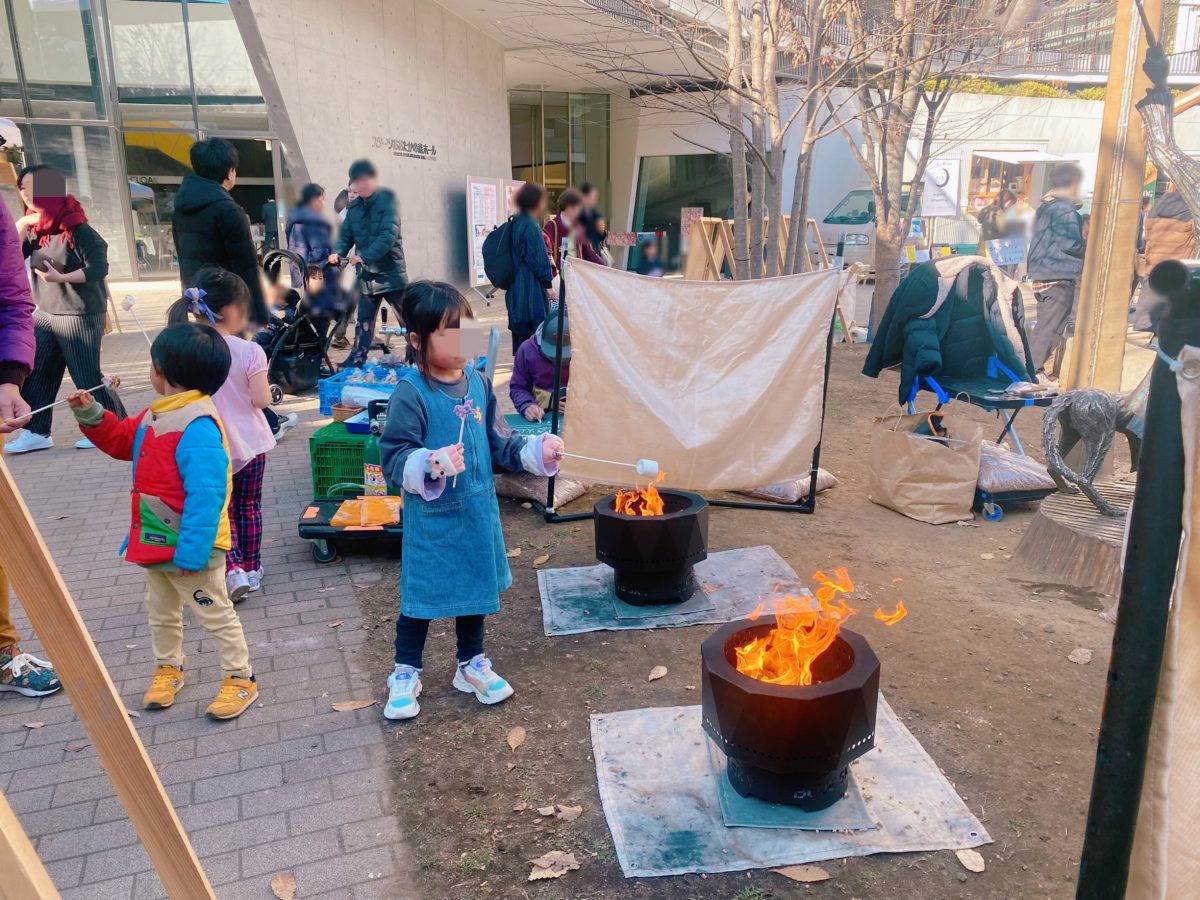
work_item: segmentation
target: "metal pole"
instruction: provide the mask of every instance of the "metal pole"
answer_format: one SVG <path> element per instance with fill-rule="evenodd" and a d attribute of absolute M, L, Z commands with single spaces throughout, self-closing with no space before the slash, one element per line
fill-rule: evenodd
<path fill-rule="evenodd" d="M 563 351 L 562 339 L 566 312 L 566 286 L 564 270 L 567 263 L 567 240 L 563 238 L 559 257 L 560 263 L 560 290 L 558 302 L 558 312 L 555 342 L 554 377 L 551 398 L 551 433 L 558 436 L 560 423 L 559 410 L 559 398 L 561 386 Z M 556 476 L 549 476 L 545 516 L 547 522 L 553 521 L 555 517 L 554 491 Z"/>
<path fill-rule="evenodd" d="M 1131 518 L 1118 616 L 1114 635 L 1077 890 L 1078 900 L 1118 900 L 1125 895 L 1165 640 L 1170 602 L 1175 580 L 1182 527 L 1185 466 L 1176 376 L 1160 358 L 1154 363 L 1145 424 L 1145 433 Z M 1167 355 L 1175 358 L 1184 344 L 1200 346 L 1200 292 L 1192 290 L 1187 297 L 1173 298 L 1160 329 L 1161 346 Z"/>

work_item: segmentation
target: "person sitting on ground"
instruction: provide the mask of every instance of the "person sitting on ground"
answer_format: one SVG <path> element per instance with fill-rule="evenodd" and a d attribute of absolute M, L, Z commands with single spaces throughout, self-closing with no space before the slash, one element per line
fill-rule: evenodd
<path fill-rule="evenodd" d="M 593 248 L 578 217 L 582 208 L 582 198 L 578 191 L 568 188 L 558 196 L 558 214 L 545 223 L 543 231 L 547 252 L 554 267 L 554 274 L 556 278 L 561 270 L 562 244 L 565 238 L 567 245 L 566 249 L 568 257 L 579 258 L 601 265 L 605 264 L 604 260 Z"/>
<path fill-rule="evenodd" d="M 1060 163 L 1050 172 L 1049 189 L 1037 211 L 1027 256 L 1027 271 L 1037 302 L 1037 320 L 1029 341 L 1033 365 L 1039 381 L 1048 382 L 1044 370 L 1045 363 L 1073 327 L 1079 282 L 1082 278 L 1085 243 L 1081 217 L 1077 207 L 1084 172 L 1076 163 Z"/>
<path fill-rule="evenodd" d="M 184 683 L 183 608 L 187 605 L 216 644 L 224 676 L 220 690 L 206 712 L 211 719 L 238 718 L 259 696 L 241 623 L 226 590 L 226 556 L 232 545 L 227 511 L 232 485 L 229 449 L 213 396 L 227 381 L 232 359 L 226 340 L 209 325 L 182 323 L 167 326 L 151 344 L 150 382 L 160 397 L 140 415 L 123 421 L 101 408 L 85 390 L 72 393 L 67 399 L 83 432 L 104 452 L 116 459 L 133 462 L 132 524 L 123 548 L 126 561 L 142 566 L 146 574 L 149 627 L 156 668 L 143 700 L 143 709 L 170 708 Z"/>
<path fill-rule="evenodd" d="M 509 389 L 510 398 L 518 413 L 529 421 L 541 421 L 550 409 L 554 382 L 554 365 L 559 317 L 560 313 L 556 309 L 538 328 L 535 333 L 521 345 L 516 354 Z M 563 318 L 560 394 L 564 394 L 568 384 L 571 353 L 569 319 Z M 561 414 L 565 407 L 565 397 L 560 396 L 559 409 Z"/>

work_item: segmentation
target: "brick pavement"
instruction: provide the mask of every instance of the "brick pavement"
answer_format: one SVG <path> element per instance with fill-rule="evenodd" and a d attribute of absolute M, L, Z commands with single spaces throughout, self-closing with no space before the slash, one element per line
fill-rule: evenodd
<path fill-rule="evenodd" d="M 144 713 L 134 722 L 221 900 L 269 897 L 269 877 L 284 869 L 297 875 L 301 897 L 384 899 L 412 897 L 401 825 L 392 813 L 379 707 L 338 714 L 329 707 L 335 700 L 377 696 L 384 673 L 365 670 L 357 655 L 365 637 L 352 580 L 377 581 L 382 561 L 360 554 L 320 568 L 296 533 L 297 516 L 310 497 L 307 436 L 323 423 L 313 398 L 287 398 L 281 409 L 301 414 L 301 425 L 269 455 L 264 491 L 264 589 L 239 606 L 260 686 L 260 703 L 233 723 L 212 723 L 202 716 L 221 679 L 215 651 L 193 620 L 187 619 L 188 684 L 171 710 Z M 0 784 L 65 899 L 158 898 L 165 894 L 91 747 L 69 752 L 66 746 L 86 740 L 65 694 L 38 701 L 0 694 Z M 152 664 L 142 596 L 143 574 L 115 554 L 128 521 L 128 473 L 126 465 L 71 446 L 78 434 L 68 410 L 54 418 L 55 449 L 7 459 L 127 707 L 137 710 Z M 132 412 L 150 401 L 145 341 L 128 321 L 125 332 L 104 339 L 104 372 L 121 375 L 123 400 Z M 161 322 L 171 289 L 142 284 L 138 291 L 138 316 L 146 324 Z M 27 650 L 41 651 L 17 600 L 14 610 Z M 485 319 L 496 320 L 503 305 L 488 310 Z M 31 731 L 23 725 L 36 720 L 45 726 Z"/>

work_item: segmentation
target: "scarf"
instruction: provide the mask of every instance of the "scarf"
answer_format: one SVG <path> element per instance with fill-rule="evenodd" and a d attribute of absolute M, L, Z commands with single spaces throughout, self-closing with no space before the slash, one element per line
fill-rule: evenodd
<path fill-rule="evenodd" d="M 40 246 L 46 246 L 54 235 L 64 232 L 69 246 L 74 247 L 73 230 L 80 225 L 87 223 L 87 218 L 82 207 L 73 195 L 68 194 L 62 197 L 34 197 L 41 209 L 38 220 L 30 231 Z"/>

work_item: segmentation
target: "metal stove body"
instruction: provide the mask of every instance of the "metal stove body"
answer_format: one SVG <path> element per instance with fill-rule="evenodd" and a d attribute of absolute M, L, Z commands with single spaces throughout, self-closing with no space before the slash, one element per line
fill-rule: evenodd
<path fill-rule="evenodd" d="M 697 587 L 693 569 L 695 564 L 707 558 L 708 505 L 704 498 L 691 492 L 672 490 L 660 490 L 665 514 L 657 516 L 639 516 L 615 512 L 615 495 L 610 494 L 595 503 L 594 528 L 596 558 L 615 569 L 615 589 L 619 598 L 632 605 L 644 605 L 684 602 L 693 595 Z"/>

